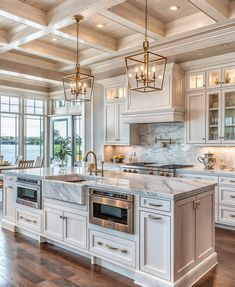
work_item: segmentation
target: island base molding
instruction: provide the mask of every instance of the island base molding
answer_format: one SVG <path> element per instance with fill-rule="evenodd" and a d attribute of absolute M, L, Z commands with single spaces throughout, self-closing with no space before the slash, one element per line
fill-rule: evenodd
<path fill-rule="evenodd" d="M 194 284 L 209 271 L 218 264 L 217 258 L 217 254 L 218 253 L 214 252 L 207 258 L 201 262 L 175 282 L 169 282 L 165 280 L 149 275 L 141 271 L 136 271 L 134 283 L 140 286 L 145 287 L 190 287 Z"/>
<path fill-rule="evenodd" d="M 1 227 L 7 230 L 12 232 L 16 232 L 16 228 L 15 224 L 8 221 L 4 219 L 2 219 L 1 222 Z"/>

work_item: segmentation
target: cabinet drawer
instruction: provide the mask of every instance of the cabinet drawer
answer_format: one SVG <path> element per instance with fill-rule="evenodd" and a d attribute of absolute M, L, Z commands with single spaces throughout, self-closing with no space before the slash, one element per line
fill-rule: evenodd
<path fill-rule="evenodd" d="M 235 208 L 226 207 L 222 206 L 219 206 L 219 222 L 222 223 L 230 225 L 234 225 L 235 227 Z"/>
<path fill-rule="evenodd" d="M 235 177 L 219 177 L 219 184 L 233 185 L 235 188 Z"/>
<path fill-rule="evenodd" d="M 16 208 L 16 225 L 19 227 L 25 228 L 29 230 L 34 232 L 41 233 L 41 216 L 40 214 L 36 214 L 32 212 L 26 211 L 22 209 L 18 208 Z"/>
<path fill-rule="evenodd" d="M 145 208 L 157 210 L 169 212 L 171 211 L 171 202 L 169 201 L 155 198 L 141 197 L 140 202 L 140 207 L 144 207 Z"/>
<path fill-rule="evenodd" d="M 135 242 L 127 240 L 122 238 L 114 237 L 114 236 L 92 230 L 90 230 L 90 250 L 95 256 L 99 257 L 99 254 L 101 257 L 105 257 L 110 261 L 115 261 L 124 264 L 128 266 L 135 267 Z"/>
<path fill-rule="evenodd" d="M 235 207 L 235 186 L 234 188 L 230 187 L 228 187 L 220 186 L 219 189 L 219 203 L 221 204 L 225 204 L 234 205 Z"/>

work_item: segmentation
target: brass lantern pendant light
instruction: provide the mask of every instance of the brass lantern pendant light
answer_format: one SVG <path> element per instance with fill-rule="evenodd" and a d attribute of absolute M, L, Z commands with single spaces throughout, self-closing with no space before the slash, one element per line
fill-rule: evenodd
<path fill-rule="evenodd" d="M 143 43 L 144 52 L 132 55 L 125 58 L 126 66 L 126 73 L 127 73 L 129 89 L 133 91 L 143 92 L 142 93 L 162 90 L 163 86 L 165 72 L 166 66 L 167 58 L 157 54 L 149 51 L 149 44 L 147 32 L 147 23 L 148 25 L 147 16 L 147 0 L 145 0 L 145 40 Z"/>
<path fill-rule="evenodd" d="M 75 72 L 71 74 L 67 74 L 62 76 L 63 85 L 64 89 L 65 100 L 67 101 L 80 102 L 86 102 L 91 101 L 93 89 L 94 81 L 94 76 L 80 72 L 79 53 L 79 26 L 80 22 L 83 18 L 83 16 L 79 15 L 75 15 L 74 18 L 76 22 L 77 28 L 77 46 L 76 65 Z"/>

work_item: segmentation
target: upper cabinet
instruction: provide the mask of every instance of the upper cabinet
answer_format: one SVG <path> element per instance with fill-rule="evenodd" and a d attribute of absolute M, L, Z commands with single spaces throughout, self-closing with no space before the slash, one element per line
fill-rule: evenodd
<path fill-rule="evenodd" d="M 196 73 L 191 73 L 187 74 L 186 81 L 186 85 L 187 91 L 196 91 L 205 89 L 205 72 L 194 72 Z"/>
<path fill-rule="evenodd" d="M 117 86 L 113 87 L 107 87 L 105 90 L 105 100 L 107 101 L 111 100 L 126 99 L 126 90 L 127 92 L 126 86 Z"/>
<path fill-rule="evenodd" d="M 228 67 L 210 70 L 207 71 L 207 75 L 206 77 L 207 79 L 206 84 L 206 88 L 208 89 L 212 89 L 220 87 L 226 87 L 230 86 L 235 85 L 235 66 L 231 67 Z"/>

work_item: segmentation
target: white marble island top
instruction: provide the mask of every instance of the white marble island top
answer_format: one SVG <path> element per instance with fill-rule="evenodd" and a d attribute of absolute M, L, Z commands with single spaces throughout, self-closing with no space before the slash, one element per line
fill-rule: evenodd
<path fill-rule="evenodd" d="M 66 184 L 72 186 L 77 184 L 93 188 L 100 188 L 132 194 L 152 196 L 156 196 L 173 200 L 177 200 L 201 193 L 213 189 L 215 185 L 212 181 L 206 180 L 197 180 L 185 178 L 173 178 L 157 176 L 136 174 L 129 174 L 118 171 L 105 171 L 104 177 L 99 177 L 91 176 L 86 172 L 84 168 L 77 168 L 67 169 L 63 172 L 58 168 L 36 168 L 32 169 L 26 169 L 6 171 L 5 174 L 24 177 L 37 178 L 53 181 L 62 181 L 66 182 L 66 177 L 74 178 L 79 177 L 86 180 L 80 183 L 71 183 L 67 182 Z"/>

